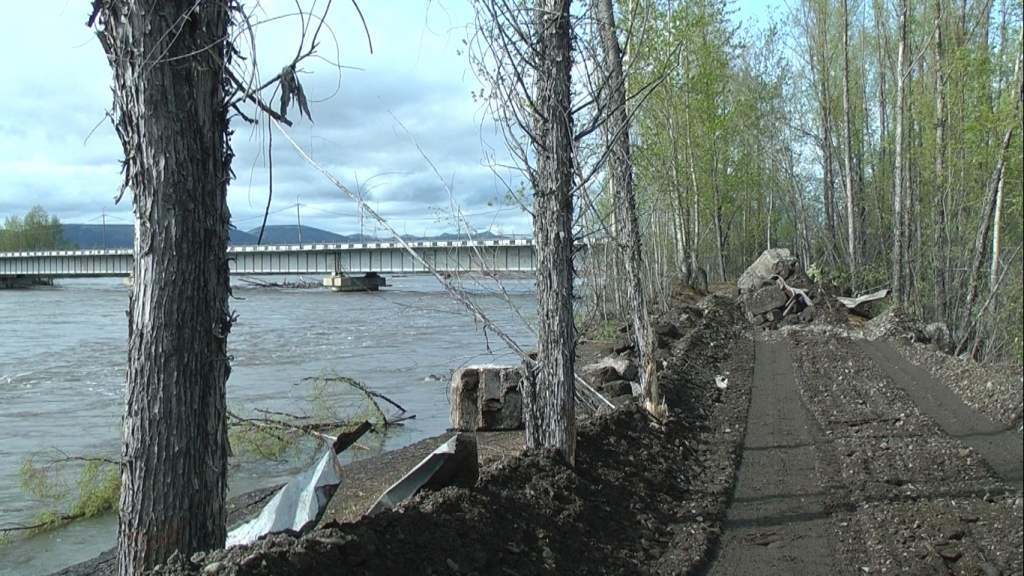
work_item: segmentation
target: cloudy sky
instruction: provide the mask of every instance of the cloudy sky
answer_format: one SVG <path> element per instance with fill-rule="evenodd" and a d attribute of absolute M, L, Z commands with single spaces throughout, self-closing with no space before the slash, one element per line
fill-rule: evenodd
<path fill-rule="evenodd" d="M 500 137 L 472 93 L 482 88 L 470 69 L 464 42 L 472 32 L 473 11 L 468 0 L 375 0 L 360 2 L 373 41 L 373 54 L 351 2 L 334 2 L 318 50 L 323 59 L 305 61 L 300 78 L 309 97 L 313 122 L 303 119 L 288 131 L 295 140 L 347 187 L 362 194 L 399 232 L 420 235 L 456 230 L 452 208 L 457 205 L 474 229 L 517 234 L 530 233 L 531 219 L 518 208 L 501 205 L 510 174 L 492 167 L 505 161 Z M 3 75 L 0 84 L 0 218 L 24 214 L 37 203 L 67 223 L 111 223 L 132 223 L 130 197 L 115 205 L 122 150 L 106 113 L 111 104 L 110 69 L 93 31 L 85 26 L 91 4 L 88 0 L 38 0 L 34 2 L 6 2 L 0 32 Z M 344 233 L 360 232 L 359 209 L 275 133 L 274 146 L 274 195 L 269 223 L 295 224 L 297 203 L 303 224 Z M 236 121 L 233 142 L 235 179 L 228 192 L 234 224 L 243 231 L 259 226 L 267 200 L 266 126 L 255 129 Z M 267 22 L 257 28 L 257 58 L 264 78 L 269 78 L 294 56 L 302 22 L 296 18 L 272 19 L 294 9 L 292 0 L 263 0 L 254 17 Z M 375 225 L 366 218 L 363 230 L 373 234 Z"/>

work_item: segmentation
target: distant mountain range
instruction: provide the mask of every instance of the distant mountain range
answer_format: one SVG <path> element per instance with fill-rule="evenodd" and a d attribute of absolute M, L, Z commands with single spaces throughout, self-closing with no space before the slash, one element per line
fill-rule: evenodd
<path fill-rule="evenodd" d="M 79 249 L 106 249 L 132 248 L 134 244 L 134 226 L 127 224 L 63 224 L 64 237 L 73 245 L 77 245 Z M 379 238 L 356 234 L 344 235 L 308 226 L 301 226 L 301 241 L 300 237 L 300 227 L 292 225 L 268 225 L 264 230 L 261 244 L 353 243 L 390 241 L 391 237 Z M 230 230 L 230 245 L 256 245 L 261 229 L 255 228 L 248 231 L 234 229 Z M 446 233 L 435 236 L 423 237 L 407 235 L 401 237 L 407 241 L 444 241 L 469 239 L 465 234 Z M 475 240 L 495 240 L 503 237 L 489 232 L 472 234 Z"/>

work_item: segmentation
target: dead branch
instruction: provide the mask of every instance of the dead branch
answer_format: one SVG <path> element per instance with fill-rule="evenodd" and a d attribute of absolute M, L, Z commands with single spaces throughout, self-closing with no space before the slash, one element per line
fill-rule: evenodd
<path fill-rule="evenodd" d="M 85 513 L 68 514 L 62 513 L 31 525 L 21 525 L 5 527 L 0 527 L 0 534 L 5 535 L 20 532 L 30 532 L 50 528 L 50 527 L 86 517 Z"/>
<path fill-rule="evenodd" d="M 340 376 L 321 376 L 319 377 L 308 377 L 303 379 L 303 381 L 318 381 L 344 383 L 350 385 L 369 397 L 380 398 L 400 411 L 404 413 L 406 409 L 386 396 L 369 388 L 366 384 L 348 377 Z"/>

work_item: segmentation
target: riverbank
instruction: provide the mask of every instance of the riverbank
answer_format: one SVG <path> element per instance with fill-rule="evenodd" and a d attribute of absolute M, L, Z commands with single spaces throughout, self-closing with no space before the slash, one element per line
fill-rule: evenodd
<path fill-rule="evenodd" d="M 578 431 L 576 468 L 568 468 L 550 454 L 511 454 L 482 467 L 480 480 L 473 490 L 450 488 L 417 496 L 399 510 L 349 524 L 330 519 L 307 537 L 272 536 L 252 546 L 176 560 L 159 573 L 220 573 L 303 574 L 336 573 L 342 565 L 347 572 L 372 574 L 501 572 L 523 574 L 542 572 L 571 573 L 633 572 L 653 562 L 668 567 L 700 566 L 715 539 L 716 523 L 726 506 L 743 431 L 752 372 L 752 343 L 737 307 L 729 299 L 711 297 L 675 317 L 681 338 L 666 344 L 668 366 L 658 375 L 672 414 L 664 425 L 654 422 L 634 405 L 582 422 Z M 727 395 L 714 385 L 716 375 L 727 374 L 730 382 Z"/>
<path fill-rule="evenodd" d="M 384 447 L 388 450 L 443 433 L 448 426 L 447 384 L 443 376 L 465 364 L 516 362 L 514 354 L 486 339 L 479 324 L 430 277 L 411 276 L 393 279 L 394 286 L 378 293 L 338 295 L 326 290 L 263 289 L 236 285 L 232 308 L 240 317 L 231 334 L 232 373 L 228 383 L 228 406 L 241 416 L 257 414 L 256 409 L 300 414 L 309 413 L 314 385 L 303 380 L 324 373 L 349 376 L 396 401 L 417 417 L 389 435 Z M 13 328 L 0 353 L 0 436 L 4 437 L 0 458 L 0 528 L 32 525 L 40 512 L 64 510 L 60 504 L 28 498 L 19 486 L 18 471 L 23 460 L 46 456 L 54 447 L 69 455 L 118 457 L 120 448 L 120 422 L 123 410 L 128 291 L 118 278 L 64 280 L 59 287 L 8 291 L 0 299 L 0 316 Z M 114 544 L 116 519 L 105 517 L 78 523 L 28 539 L 15 532 L 0 549 L 0 576 L 27 576 L 48 573 L 91 557 Z M 233 495 L 262 486 L 287 481 L 308 464 L 301 456 L 291 454 L 277 461 L 237 458 L 229 481 Z M 532 347 L 534 339 L 523 319 L 496 292 L 496 285 L 480 281 L 475 298 L 486 314 L 523 347 Z M 503 281 L 503 285 L 518 310 L 537 310 L 532 281 Z M 76 468 L 71 466 L 66 477 L 73 484 Z"/>
<path fill-rule="evenodd" d="M 323 527 L 333 524 L 354 522 L 367 511 L 383 491 L 452 435 L 443 434 L 421 440 L 410 445 L 373 457 L 354 461 L 345 465 L 342 483 L 333 497 L 319 525 Z M 523 435 L 521 431 L 476 433 L 479 457 L 483 466 L 520 452 L 523 445 Z M 234 527 L 256 516 L 281 485 L 274 485 L 246 493 L 230 499 L 228 503 L 228 527 Z M 112 576 L 117 574 L 115 549 L 111 548 L 96 557 L 56 572 L 51 576 Z"/>
<path fill-rule="evenodd" d="M 901 374 L 911 370 L 904 354 L 928 369 L 914 379 L 925 389 L 984 388 L 968 397 L 1012 433 L 1008 444 L 1021 443 L 1015 414 L 1022 397 L 1019 366 L 986 366 L 944 357 L 883 338 L 867 346 L 862 329 L 842 324 L 796 326 L 775 332 L 753 332 L 731 298 L 711 296 L 696 302 L 684 302 L 660 321 L 672 323 L 680 337 L 663 344 L 666 367 L 658 374 L 671 416 L 660 425 L 632 404 L 579 424 L 576 467 L 570 469 L 549 454 L 523 454 L 514 448 L 521 442 L 510 435 L 508 450 L 481 468 L 480 480 L 474 489 L 450 488 L 417 496 L 397 510 L 354 522 L 337 494 L 321 527 L 305 537 L 271 536 L 253 545 L 175 559 L 155 572 L 162 574 L 403 574 L 510 574 L 877 573 L 1021 574 L 1024 567 L 1021 479 L 1004 477 L 983 459 L 991 447 L 974 444 L 977 413 L 963 422 L 966 431 L 954 437 L 913 401 Z M 883 366 L 865 352 L 875 349 L 894 351 Z M 383 475 L 364 477 L 368 494 L 387 481 Z M 790 462 L 804 467 L 804 472 L 776 464 Z M 392 467 L 382 458 L 370 466 Z M 998 468 L 1012 476 L 1013 466 Z M 812 527 L 814 539 L 801 535 Z"/>

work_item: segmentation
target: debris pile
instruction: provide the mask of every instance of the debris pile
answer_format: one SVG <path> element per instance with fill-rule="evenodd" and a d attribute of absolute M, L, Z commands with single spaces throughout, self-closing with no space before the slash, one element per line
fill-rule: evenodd
<path fill-rule="evenodd" d="M 811 292 L 814 284 L 804 272 L 799 260 L 784 248 L 772 248 L 764 251 L 761 255 L 741 276 L 737 283 L 739 294 L 739 301 L 747 318 L 753 325 L 771 329 L 790 324 L 809 322 L 815 318 L 816 308 Z"/>

